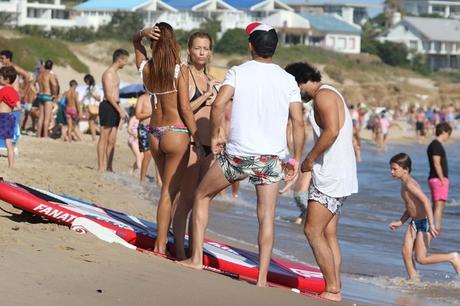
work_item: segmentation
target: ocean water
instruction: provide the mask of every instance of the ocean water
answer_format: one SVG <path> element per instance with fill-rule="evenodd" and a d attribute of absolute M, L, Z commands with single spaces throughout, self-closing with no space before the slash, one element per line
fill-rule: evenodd
<path fill-rule="evenodd" d="M 346 300 L 361 304 L 414 306 L 443 305 L 460 305 L 460 278 L 454 273 L 451 264 L 439 264 L 426 266 L 416 265 L 422 280 L 418 282 L 408 282 L 400 251 L 406 224 L 394 233 L 387 228 L 391 221 L 399 219 L 405 209 L 399 194 L 400 182 L 391 178 L 388 161 L 395 153 L 406 152 L 411 156 L 413 163 L 413 175 L 419 182 L 428 196 L 430 197 L 427 181 L 429 167 L 426 154 L 426 145 L 416 144 L 390 144 L 386 152 L 378 151 L 373 144 L 364 143 L 362 151 L 363 162 L 358 164 L 359 193 L 348 198 L 342 210 L 338 234 L 342 251 L 343 261 L 342 273 L 343 293 Z M 218 196 L 211 206 L 208 231 L 256 247 L 258 226 L 256 215 L 256 200 L 254 188 L 249 182 L 243 181 L 240 187 L 239 198 L 233 199 L 229 188 L 226 197 Z M 303 233 L 303 227 L 291 222 L 299 213 L 290 193 L 279 197 L 276 213 L 276 236 L 274 254 L 299 262 L 316 265 L 312 252 Z M 460 143 L 445 145 L 449 163 L 450 198 L 444 213 L 443 230 L 440 236 L 431 243 L 431 252 L 441 252 L 460 251 L 459 221 L 460 217 L 460 155 L 456 154 L 460 148 Z M 118 174 L 106 174 L 109 178 L 132 188 L 152 201 L 155 206 L 159 195 L 159 190 L 151 185 L 139 186 L 137 180 L 123 173 Z"/>
<path fill-rule="evenodd" d="M 363 144 L 363 161 L 358 165 L 359 193 L 347 199 L 342 211 L 338 234 L 343 255 L 343 291 L 345 298 L 360 303 L 369 303 L 379 305 L 460 305 L 460 281 L 450 264 L 439 264 L 426 266 L 416 265 L 421 277 L 421 282 L 408 282 L 400 251 L 406 224 L 394 233 L 387 228 L 391 221 L 399 219 L 405 208 L 399 196 L 400 182 L 391 178 L 388 161 L 393 155 L 402 152 L 408 153 L 413 161 L 413 174 L 430 198 L 427 180 L 429 168 L 426 153 L 426 145 L 413 144 L 409 145 L 389 145 L 388 150 L 384 152 L 379 151 L 371 144 Z M 209 226 L 210 231 L 254 245 L 257 244 L 256 200 L 253 186 L 246 182 L 242 182 L 238 199 L 220 199 L 211 206 Z M 292 194 L 280 196 L 277 208 L 275 254 L 294 260 L 310 264 L 316 264 L 312 252 L 304 236 L 302 227 L 289 221 L 297 216 L 299 212 L 292 198 Z M 460 144 L 445 144 L 449 162 L 450 198 L 444 213 L 443 230 L 440 236 L 431 243 L 431 252 L 441 252 L 460 251 L 459 219 L 460 215 L 460 155 L 456 154 L 460 148 Z"/>

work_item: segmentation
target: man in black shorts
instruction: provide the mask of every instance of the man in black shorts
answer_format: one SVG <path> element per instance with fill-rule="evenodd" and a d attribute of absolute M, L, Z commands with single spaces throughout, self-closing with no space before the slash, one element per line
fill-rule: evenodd
<path fill-rule="evenodd" d="M 123 68 L 127 64 L 129 53 L 123 49 L 116 49 L 113 54 L 113 62 L 103 74 L 102 76 L 102 80 L 104 95 L 104 99 L 99 107 L 99 116 L 101 128 L 100 135 L 97 147 L 98 163 L 98 172 L 109 171 L 113 172 L 113 160 L 118 128 L 120 123 L 120 118 L 125 119 L 127 118 L 127 114 L 119 105 L 119 88 L 120 80 L 118 74 L 118 70 Z"/>

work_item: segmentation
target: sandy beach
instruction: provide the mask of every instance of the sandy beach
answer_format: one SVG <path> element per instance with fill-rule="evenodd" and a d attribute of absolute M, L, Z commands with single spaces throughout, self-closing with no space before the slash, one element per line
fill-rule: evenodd
<path fill-rule="evenodd" d="M 214 273 L 189 270 L 168 260 L 130 250 L 119 245 L 109 244 L 99 240 L 90 234 L 80 235 L 63 226 L 25 218 L 19 215 L 20 211 L 0 201 L 0 267 L 2 271 L 0 293 L 3 305 L 164 305 L 285 305 L 348 305 L 310 299 L 287 290 L 269 288 L 264 289 Z M 14 170 L 7 170 L 6 158 L 0 158 L 1 176 L 8 180 L 15 181 L 56 192 L 70 195 L 153 221 L 156 207 L 152 200 L 147 200 L 143 192 L 152 186 L 133 188 L 136 178 L 130 176 L 129 169 L 133 157 L 126 144 L 126 130 L 120 132 L 114 165 L 118 180 L 109 174 L 98 174 L 95 169 L 96 148 L 94 143 L 64 143 L 58 140 L 46 140 L 23 136 L 19 143 L 19 154 Z M 220 237 L 211 237 L 221 241 Z"/>

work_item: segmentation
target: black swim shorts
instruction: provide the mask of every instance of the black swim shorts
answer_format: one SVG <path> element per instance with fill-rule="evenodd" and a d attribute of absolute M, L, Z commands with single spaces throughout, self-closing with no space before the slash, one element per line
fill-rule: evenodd
<path fill-rule="evenodd" d="M 103 127 L 118 127 L 120 122 L 120 116 L 117 110 L 106 100 L 105 100 L 100 103 L 99 108 L 99 113 L 100 125 Z"/>

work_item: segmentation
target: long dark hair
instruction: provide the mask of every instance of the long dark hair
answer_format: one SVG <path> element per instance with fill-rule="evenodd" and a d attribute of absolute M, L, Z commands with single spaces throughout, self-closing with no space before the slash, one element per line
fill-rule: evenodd
<path fill-rule="evenodd" d="M 152 43 L 152 57 L 153 61 L 150 65 L 150 73 L 147 82 L 149 89 L 157 91 L 157 92 L 171 90 L 173 85 L 175 69 L 176 64 L 180 64 L 180 48 L 177 42 L 175 33 L 172 27 L 167 23 L 162 22 L 155 24 L 160 30 L 160 37 L 158 41 Z"/>
<path fill-rule="evenodd" d="M 87 82 L 89 87 L 91 87 L 95 86 L 95 81 L 94 77 L 90 74 L 86 74 L 84 77 L 84 81 L 85 83 Z"/>

